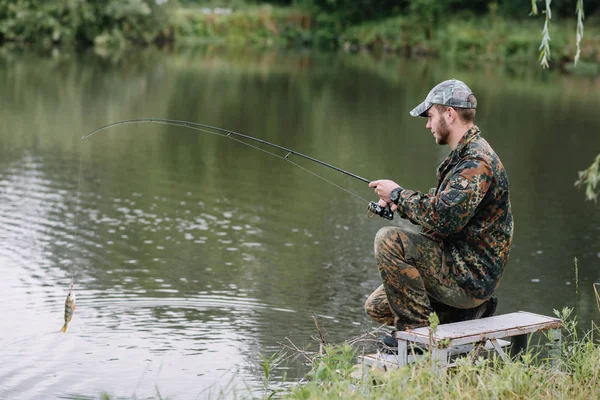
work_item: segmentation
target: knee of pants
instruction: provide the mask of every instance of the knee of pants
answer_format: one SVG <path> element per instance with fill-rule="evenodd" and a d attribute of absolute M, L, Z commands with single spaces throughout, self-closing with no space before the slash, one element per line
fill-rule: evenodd
<path fill-rule="evenodd" d="M 373 315 L 373 306 L 369 299 L 368 298 L 365 302 L 364 307 L 365 312 L 369 315 Z"/>
<path fill-rule="evenodd" d="M 374 244 L 374 249 L 375 257 L 381 253 L 387 253 L 392 251 L 398 254 L 399 256 L 404 257 L 404 245 L 402 242 L 406 241 L 405 236 L 401 234 L 403 229 L 395 227 L 385 227 L 380 229 L 377 233 L 375 237 Z"/>
<path fill-rule="evenodd" d="M 378 308 L 372 295 L 366 301 L 364 305 L 365 312 L 374 320 L 379 323 L 389 325 L 393 325 L 394 315 L 392 311 L 388 308 L 387 312 L 382 312 L 384 311 Z"/>

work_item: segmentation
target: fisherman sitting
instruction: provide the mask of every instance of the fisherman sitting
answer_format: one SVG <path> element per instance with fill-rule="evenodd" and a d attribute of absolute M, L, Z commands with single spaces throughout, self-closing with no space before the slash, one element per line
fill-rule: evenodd
<path fill-rule="evenodd" d="M 438 185 L 427 193 L 407 189 L 390 180 L 377 180 L 369 184 L 380 198 L 379 205 L 384 207 L 390 204 L 391 209 L 418 226 L 418 230 L 399 227 L 383 227 L 375 237 L 375 258 L 383 284 L 371 294 L 365 305 L 366 312 L 377 322 L 394 326 L 399 330 L 428 326 L 429 314 L 436 312 L 442 324 L 491 316 L 495 311 L 497 301 L 493 294 L 499 283 L 507 262 L 513 235 L 513 220 L 509 196 L 508 176 L 499 158 L 475 125 L 476 97 L 463 81 L 452 79 L 440 83 L 431 90 L 424 101 L 409 113 L 413 116 L 427 117 L 426 128 L 431 131 L 438 145 L 448 145 L 452 151 L 437 171 Z M 392 334 L 382 339 L 385 346 L 394 347 L 398 344 Z"/>

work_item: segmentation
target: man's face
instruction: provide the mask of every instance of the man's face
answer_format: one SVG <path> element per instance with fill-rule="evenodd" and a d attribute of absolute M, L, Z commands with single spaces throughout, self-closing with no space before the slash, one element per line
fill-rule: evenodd
<path fill-rule="evenodd" d="M 427 121 L 426 128 L 431 131 L 438 145 L 444 145 L 448 143 L 448 139 L 450 134 L 450 130 L 444 114 L 439 112 L 436 107 L 432 106 L 427 112 Z"/>

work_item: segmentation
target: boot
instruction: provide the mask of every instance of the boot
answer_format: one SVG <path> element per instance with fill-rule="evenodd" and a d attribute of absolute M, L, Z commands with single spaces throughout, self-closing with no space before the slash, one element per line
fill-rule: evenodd
<path fill-rule="evenodd" d="M 390 354 L 398 354 L 398 342 L 395 335 L 396 335 L 397 330 L 393 330 L 390 334 L 385 334 L 384 336 L 380 336 L 377 345 L 378 349 L 383 353 Z M 408 352 L 416 354 L 423 354 L 423 349 L 416 344 L 412 342 L 408 344 Z"/>
<path fill-rule="evenodd" d="M 496 310 L 497 304 L 497 299 L 495 296 L 491 296 L 487 301 L 478 306 L 474 308 L 461 310 L 457 313 L 455 322 L 473 320 L 482 318 L 486 318 L 494 315 Z"/>

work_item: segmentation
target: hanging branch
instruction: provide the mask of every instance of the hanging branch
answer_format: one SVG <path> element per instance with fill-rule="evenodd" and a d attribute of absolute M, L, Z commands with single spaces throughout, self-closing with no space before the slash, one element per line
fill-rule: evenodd
<path fill-rule="evenodd" d="M 583 37 L 584 31 L 583 19 L 584 20 L 583 0 L 577 0 L 576 12 L 577 14 L 576 42 L 577 51 L 574 60 L 575 67 L 579 61 L 581 50 L 580 45 Z"/>
<path fill-rule="evenodd" d="M 597 187 L 600 182 L 600 153 L 596 158 L 594 162 L 587 169 L 578 172 L 579 178 L 575 183 L 575 187 L 583 187 L 585 190 L 586 199 L 590 200 L 597 201 L 598 192 Z"/>
<path fill-rule="evenodd" d="M 550 5 L 552 0 L 545 0 L 546 9 L 545 10 L 545 20 L 544 27 L 542 33 L 542 41 L 539 48 L 540 52 L 539 59 L 541 65 L 545 68 L 549 67 L 548 61 L 550 60 L 550 43 L 549 26 L 549 22 L 551 18 L 551 10 Z"/>
<path fill-rule="evenodd" d="M 532 5 L 532 11 L 530 15 L 536 16 L 538 15 L 538 11 L 536 3 L 537 0 L 531 0 Z"/>

